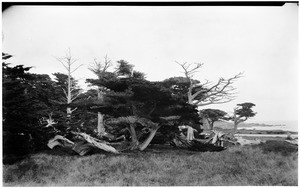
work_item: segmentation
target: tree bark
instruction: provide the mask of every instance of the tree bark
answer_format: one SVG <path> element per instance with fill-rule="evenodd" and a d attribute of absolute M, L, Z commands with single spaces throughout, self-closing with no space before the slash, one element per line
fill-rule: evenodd
<path fill-rule="evenodd" d="M 210 130 L 210 123 L 207 118 L 203 117 L 202 118 L 202 123 L 203 123 L 202 127 L 203 125 L 202 129 L 205 130 Z"/>
<path fill-rule="evenodd" d="M 71 102 L 71 72 L 70 63 L 68 63 L 68 85 L 67 100 L 67 101 L 68 106 Z M 67 107 L 67 119 L 70 120 L 71 120 L 71 116 L 72 112 L 70 107 Z"/>
<path fill-rule="evenodd" d="M 234 132 L 232 133 L 236 133 L 237 132 L 237 128 L 238 124 L 239 124 L 247 120 L 249 118 L 245 117 L 245 119 L 241 119 L 243 118 L 241 116 L 237 116 L 236 111 L 237 110 L 235 107 L 234 112 Z"/>
<path fill-rule="evenodd" d="M 153 139 L 159 127 L 155 128 L 157 129 L 152 129 L 150 132 L 149 136 L 147 138 L 143 143 L 139 145 L 139 150 L 142 151 L 147 148 L 150 143 Z"/>
<path fill-rule="evenodd" d="M 57 58 L 56 58 L 64 67 L 67 71 L 68 72 L 67 87 L 67 92 L 63 87 L 63 90 L 65 94 L 67 105 L 71 104 L 74 99 L 77 98 L 78 94 L 77 96 L 73 94 L 72 93 L 73 89 L 71 77 L 71 74 L 78 69 L 81 65 L 76 68 L 73 70 L 71 70 L 71 66 L 75 61 L 76 63 L 76 59 L 72 58 L 70 51 L 70 48 L 69 51 L 66 56 L 67 57 Z M 71 119 L 72 112 L 76 110 L 78 108 L 73 109 L 73 110 L 69 107 L 67 107 L 67 123 L 69 123 Z"/>
<path fill-rule="evenodd" d="M 98 115 L 97 128 L 98 135 L 100 136 L 104 135 L 105 131 L 103 120 L 104 119 L 104 115 L 100 112 L 98 112 Z M 103 96 L 101 91 L 100 90 L 100 86 L 98 89 L 98 100 L 101 102 L 103 102 Z"/>
<path fill-rule="evenodd" d="M 71 120 L 71 116 L 72 112 L 70 107 L 67 107 L 67 123 Z"/>
<path fill-rule="evenodd" d="M 235 107 L 234 112 L 234 129 L 233 133 L 236 133 L 237 129 L 238 121 L 237 117 L 236 112 L 237 109 Z"/>
<path fill-rule="evenodd" d="M 213 130 L 213 127 L 214 121 L 208 121 L 210 126 L 210 130 Z"/>
<path fill-rule="evenodd" d="M 98 79 L 101 79 L 102 76 L 112 64 L 111 65 L 111 60 L 108 59 L 107 54 L 104 58 L 104 65 L 99 61 L 97 61 L 96 57 L 94 60 L 94 65 L 88 68 L 94 73 L 94 74 L 98 76 Z M 104 115 L 100 112 L 98 112 L 98 120 L 97 127 L 98 135 L 102 135 L 105 134 L 105 129 L 104 125 L 103 120 Z M 99 101 L 102 102 L 104 101 L 103 92 L 103 88 L 100 86 L 98 86 L 98 91 L 97 96 Z"/>
<path fill-rule="evenodd" d="M 103 136 L 103 135 L 105 132 L 103 121 L 104 117 L 104 115 L 99 112 L 98 113 L 98 122 L 97 131 L 99 136 Z"/>
<path fill-rule="evenodd" d="M 130 125 L 131 142 L 131 150 L 137 149 L 139 145 L 139 141 L 138 141 L 135 129 L 133 125 L 131 124 Z"/>

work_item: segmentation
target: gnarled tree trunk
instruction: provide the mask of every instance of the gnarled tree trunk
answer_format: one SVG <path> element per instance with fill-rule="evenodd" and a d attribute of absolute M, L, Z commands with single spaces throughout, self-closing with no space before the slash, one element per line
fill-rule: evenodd
<path fill-rule="evenodd" d="M 133 150 L 137 149 L 139 145 L 139 141 L 138 141 L 136 132 L 134 127 L 133 124 L 128 125 L 130 126 L 131 141 L 131 148 L 129 149 Z"/>
<path fill-rule="evenodd" d="M 145 118 L 141 118 L 136 116 L 129 116 L 127 117 L 122 117 L 111 119 L 106 123 L 110 123 L 115 124 L 121 123 L 125 123 L 128 124 L 130 132 L 131 138 L 131 144 L 129 149 L 132 150 L 138 149 L 142 151 L 145 150 L 150 143 L 151 142 L 160 126 L 159 127 L 158 123 L 155 123 L 150 120 Z M 138 139 L 135 127 L 136 122 L 137 123 L 145 127 L 147 127 L 150 129 L 150 133 L 146 139 L 141 143 L 140 142 Z"/>
<path fill-rule="evenodd" d="M 142 151 L 147 148 L 150 143 L 154 137 L 156 133 L 159 128 L 158 126 L 156 129 L 153 129 L 151 130 L 149 135 L 143 143 L 139 145 L 139 150 Z"/>

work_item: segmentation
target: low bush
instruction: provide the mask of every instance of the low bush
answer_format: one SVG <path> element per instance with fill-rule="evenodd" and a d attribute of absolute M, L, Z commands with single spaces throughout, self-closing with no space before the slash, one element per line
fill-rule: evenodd
<path fill-rule="evenodd" d="M 255 145 L 252 147 L 258 147 L 265 153 L 273 152 L 279 154 L 286 156 L 290 155 L 298 151 L 298 147 L 296 145 L 290 144 L 290 143 L 278 140 L 267 140 L 266 143 L 262 143 L 259 145 Z"/>

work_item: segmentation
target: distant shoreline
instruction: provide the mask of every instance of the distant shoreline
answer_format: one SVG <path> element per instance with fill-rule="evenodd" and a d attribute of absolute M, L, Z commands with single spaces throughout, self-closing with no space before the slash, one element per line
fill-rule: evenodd
<path fill-rule="evenodd" d="M 239 125 L 238 126 L 238 131 L 241 132 L 247 133 L 270 134 L 285 134 L 289 133 L 294 134 L 298 134 L 298 125 L 297 121 L 286 121 L 286 123 L 282 122 L 278 122 L 273 124 L 259 123 L 242 123 Z M 231 122 L 220 121 L 215 123 L 214 127 L 220 129 L 224 129 L 228 130 L 229 129 L 233 129 L 233 123 Z"/>

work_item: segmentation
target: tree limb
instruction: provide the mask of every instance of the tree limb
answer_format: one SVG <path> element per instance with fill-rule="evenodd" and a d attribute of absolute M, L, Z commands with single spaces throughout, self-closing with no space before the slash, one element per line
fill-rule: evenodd
<path fill-rule="evenodd" d="M 70 72 L 71 74 L 76 71 L 76 70 L 82 66 L 84 65 L 82 64 L 80 65 L 72 71 Z"/>
<path fill-rule="evenodd" d="M 68 97 L 68 95 L 65 89 L 63 87 L 62 89 L 64 93 L 66 98 Z"/>
<path fill-rule="evenodd" d="M 69 111 L 72 113 L 76 110 L 77 110 L 77 107 L 72 110 Z"/>

